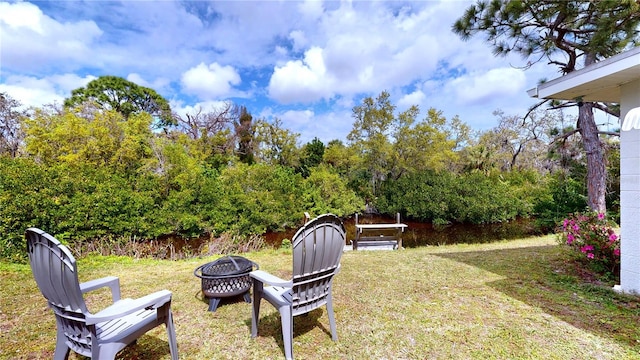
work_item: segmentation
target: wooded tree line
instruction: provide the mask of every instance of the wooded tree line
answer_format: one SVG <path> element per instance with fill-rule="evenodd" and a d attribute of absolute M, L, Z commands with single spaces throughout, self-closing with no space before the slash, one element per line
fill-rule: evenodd
<path fill-rule="evenodd" d="M 456 117 L 447 120 L 437 108 L 398 111 L 387 92 L 363 99 L 352 111 L 353 128 L 346 139 L 324 143 L 317 139 L 299 145 L 299 135 L 285 128 L 280 120 L 255 119 L 243 106 L 226 101 L 213 109 L 198 109 L 181 117 L 172 111 L 167 101 L 152 90 L 118 77 L 103 76 L 72 92 L 63 106 L 51 105 L 25 111 L 9 94 L 0 94 L 0 247 L 3 257 L 20 256 L 24 228 L 39 226 L 63 239 L 87 240 L 101 238 L 152 239 L 167 235 L 190 237 L 228 232 L 241 235 L 258 234 L 297 225 L 304 211 L 314 214 L 331 212 L 344 217 L 367 208 L 433 223 L 465 222 L 481 223 L 511 220 L 519 216 L 535 216 L 543 226 L 553 226 L 556 220 L 570 212 L 591 209 L 615 214 L 618 201 L 619 152 L 617 136 L 599 130 L 592 112 L 597 109 L 616 115 L 617 105 L 581 102 L 550 103 L 551 110 L 536 105 L 528 114 L 509 114 L 496 110 L 497 127 L 478 132 Z M 452 27 L 463 39 L 483 32 L 497 55 L 517 51 L 530 63 L 545 60 L 566 74 L 638 44 L 639 5 L 633 1 L 491 1 L 474 3 Z M 578 119 L 565 117 L 562 108 L 580 105 Z"/>
<path fill-rule="evenodd" d="M 298 226 L 304 211 L 314 214 L 330 212 L 347 217 L 368 207 L 387 214 L 402 213 L 404 217 L 441 224 L 456 222 L 483 223 L 513 220 L 520 216 L 538 216 L 552 224 L 558 216 L 585 208 L 585 165 L 578 141 L 553 142 L 553 133 L 568 131 L 560 112 L 537 111 L 523 123 L 521 117 L 496 111 L 497 127 L 479 133 L 457 118 L 446 119 L 438 109 L 429 109 L 423 117 L 417 105 L 399 113 L 386 91 L 374 98 L 366 98 L 353 109 L 353 127 L 345 142 L 335 139 L 326 145 L 317 138 L 300 146 L 299 135 L 283 127 L 281 121 L 254 120 L 244 107 L 227 102 L 217 108 L 197 110 L 161 123 L 143 108 L 123 113 L 114 107 L 92 101 L 19 111 L 19 103 L 6 94 L 1 95 L 2 140 L 0 150 L 0 235 L 4 257 L 20 256 L 24 229 L 30 226 L 43 227 L 62 239 L 84 240 L 119 238 L 147 240 L 170 235 L 188 238 L 229 233 L 245 236 Z M 617 142 L 612 138 L 607 148 L 614 166 L 617 152 Z M 612 172 L 611 205 L 617 201 L 615 186 L 616 174 Z"/>

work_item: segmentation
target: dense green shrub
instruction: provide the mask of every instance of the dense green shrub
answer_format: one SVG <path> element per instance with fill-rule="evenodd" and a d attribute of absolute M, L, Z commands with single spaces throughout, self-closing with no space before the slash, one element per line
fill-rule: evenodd
<path fill-rule="evenodd" d="M 524 213 L 526 208 L 521 199 L 517 197 L 510 184 L 498 175 L 492 175 L 488 176 L 480 172 L 473 172 L 457 178 L 453 192 L 452 203 L 452 217 L 456 222 L 480 224 L 498 222 L 511 220 Z"/>
<path fill-rule="evenodd" d="M 374 204 L 380 212 L 391 214 L 400 213 L 413 219 L 438 223 L 452 221 L 451 210 L 455 178 L 451 173 L 446 172 L 438 173 L 434 171 L 426 171 L 404 176 L 395 181 L 387 181 L 383 183 L 381 195 Z"/>
<path fill-rule="evenodd" d="M 39 224 L 49 225 L 43 221 L 50 217 L 46 215 L 49 211 L 54 200 L 44 194 L 49 182 L 47 172 L 42 168 L 37 166 L 30 159 L 14 159 L 0 156 L 0 256 L 9 259 L 18 259 L 23 257 L 25 252 L 24 231 L 27 227 Z"/>
<path fill-rule="evenodd" d="M 136 236 L 153 237 L 153 231 L 149 227 L 145 228 L 140 226 L 141 219 L 145 219 L 154 208 L 155 196 L 152 192 L 139 191 L 126 179 L 105 169 L 83 168 L 57 174 L 56 179 L 61 188 L 53 188 L 62 200 L 57 208 L 58 215 L 56 219 L 57 224 L 56 233 L 63 238 L 72 237 L 84 240 L 112 236 L 132 237 Z"/>
<path fill-rule="evenodd" d="M 244 163 L 240 163 L 222 170 L 220 177 L 220 189 L 221 193 L 219 206 L 215 211 L 213 218 L 217 219 L 215 230 L 221 232 L 230 230 L 242 234 L 261 234 L 268 230 L 276 230 L 283 229 L 297 225 L 302 217 L 304 212 L 302 186 L 302 176 L 294 172 L 292 168 L 276 165 L 272 166 L 259 163 L 250 166 Z"/>
<path fill-rule="evenodd" d="M 322 167 L 313 168 L 303 184 L 304 188 L 303 194 L 304 198 L 303 208 L 313 216 L 328 213 L 332 213 L 338 216 L 345 216 L 360 212 L 364 209 L 364 203 L 363 199 L 357 196 L 355 192 L 348 188 L 346 181 L 337 174 L 326 167 Z"/>
<path fill-rule="evenodd" d="M 534 211 L 536 215 L 536 221 L 541 228 L 549 230 L 553 230 L 568 214 L 583 211 L 587 206 L 586 188 L 583 181 L 579 181 L 561 174 L 558 174 L 551 177 L 548 183 L 546 192 L 541 194 L 534 206 Z"/>
<path fill-rule="evenodd" d="M 96 168 L 88 166 L 74 167 L 61 163 L 50 167 L 46 167 L 24 159 L 0 161 L 0 195 L 3 205 L 0 210 L 1 226 L 4 234 L 10 233 L 22 238 L 24 230 L 30 226 L 36 226 L 55 234 L 61 239 L 72 238 L 82 240 L 114 235 L 128 237 L 132 236 L 153 237 L 153 232 L 149 226 L 144 226 L 156 207 L 157 197 L 157 184 L 150 184 L 146 191 L 136 186 L 127 179 L 104 168 Z"/>
<path fill-rule="evenodd" d="M 386 181 L 383 187 L 382 196 L 377 200 L 376 205 L 381 212 L 391 214 L 398 212 L 413 219 L 441 224 L 452 222 L 479 224 L 512 220 L 519 216 L 527 216 L 531 214 L 532 205 L 530 196 L 523 196 L 527 192 L 534 194 L 538 191 L 535 176 L 493 174 L 487 175 L 480 172 L 474 172 L 458 175 L 447 172 L 424 171 L 417 173 L 406 175 L 395 181 Z"/>
<path fill-rule="evenodd" d="M 42 228 L 64 241 L 82 242 L 92 240 L 125 239 L 154 239 L 165 236 L 196 237 L 209 233 L 220 234 L 228 232 L 243 236 L 258 235 L 271 230 L 281 230 L 299 225 L 306 211 L 315 215 L 330 211 L 342 217 L 361 210 L 364 204 L 339 176 L 324 168 L 313 168 L 309 177 L 305 180 L 290 167 L 260 164 L 248 165 L 243 163 L 225 168 L 221 173 L 185 159 L 182 150 L 175 148 L 167 152 L 164 173 L 158 174 L 141 171 L 135 177 L 106 168 L 80 164 L 76 166 L 63 162 L 48 166 L 26 159 L 0 158 L 0 241 L 2 258 L 24 258 L 24 230 L 31 226 Z"/>

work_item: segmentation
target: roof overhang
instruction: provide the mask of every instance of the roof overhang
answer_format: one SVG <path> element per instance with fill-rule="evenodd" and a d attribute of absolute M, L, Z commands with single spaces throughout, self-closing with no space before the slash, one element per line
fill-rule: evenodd
<path fill-rule="evenodd" d="M 631 50 L 621 53 L 597 63 L 592 64 L 584 68 L 547 82 L 527 91 L 528 95 L 535 98 L 543 99 L 576 100 L 591 102 L 608 102 L 619 103 L 621 96 L 621 85 L 640 79 L 640 47 L 636 47 Z"/>

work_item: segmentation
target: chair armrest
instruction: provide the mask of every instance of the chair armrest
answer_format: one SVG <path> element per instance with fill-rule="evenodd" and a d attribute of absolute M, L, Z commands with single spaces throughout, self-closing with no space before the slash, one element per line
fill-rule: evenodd
<path fill-rule="evenodd" d="M 95 314 L 90 314 L 86 316 L 86 323 L 90 325 L 120 318 L 138 311 L 145 309 L 153 309 L 158 308 L 171 301 L 172 293 L 168 290 L 161 290 L 137 299 L 127 299 L 117 302 L 101 311 Z"/>
<path fill-rule="evenodd" d="M 254 279 L 273 286 L 290 287 L 294 286 L 292 280 L 285 280 L 261 270 L 258 270 L 250 272 L 250 276 Z"/>
<path fill-rule="evenodd" d="M 119 278 L 112 276 L 109 276 L 101 278 L 81 283 L 80 286 L 81 291 L 83 294 L 88 292 L 105 287 L 109 287 L 111 289 L 112 297 L 114 303 L 120 300 L 121 295 L 120 290 Z"/>

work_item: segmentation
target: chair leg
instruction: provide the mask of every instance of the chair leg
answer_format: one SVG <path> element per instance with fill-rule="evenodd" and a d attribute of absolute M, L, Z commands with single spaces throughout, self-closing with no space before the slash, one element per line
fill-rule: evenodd
<path fill-rule="evenodd" d="M 334 342 L 337 341 L 337 334 L 336 325 L 333 307 L 332 301 L 332 297 L 331 292 L 328 293 L 326 306 L 330 324 L 330 328 L 332 336 L 332 339 Z"/>
<path fill-rule="evenodd" d="M 281 306 L 279 309 L 278 308 L 281 318 L 283 339 L 285 355 L 286 360 L 293 360 L 293 349 L 292 345 L 293 341 L 293 326 L 292 305 Z"/>
<path fill-rule="evenodd" d="M 170 348 L 171 358 L 173 360 L 179 360 L 178 351 L 177 340 L 176 336 L 175 327 L 172 316 L 171 310 L 169 308 L 165 324 L 166 325 L 169 344 Z"/>
<path fill-rule="evenodd" d="M 54 360 L 67 360 L 70 352 L 70 350 L 66 343 L 66 338 L 63 332 L 58 329 L 57 334 L 57 338 L 55 350 L 54 355 Z M 60 324 L 58 327 L 59 328 Z"/>
<path fill-rule="evenodd" d="M 257 328 L 259 317 L 260 305 L 262 296 L 263 288 L 263 283 L 259 281 L 253 280 L 253 293 L 252 316 L 252 322 L 251 335 L 253 338 L 257 337 L 257 332 L 258 334 Z"/>

